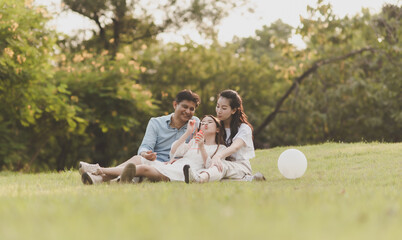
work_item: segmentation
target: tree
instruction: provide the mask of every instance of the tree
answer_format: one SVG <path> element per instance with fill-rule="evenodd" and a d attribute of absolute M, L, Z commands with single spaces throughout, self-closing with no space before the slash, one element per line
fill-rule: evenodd
<path fill-rule="evenodd" d="M 331 5 L 320 2 L 316 8 L 309 8 L 311 16 L 302 20 L 302 27 L 298 30 L 307 42 L 304 63 L 305 68 L 296 79 L 305 78 L 304 84 L 300 85 L 295 82 L 289 90 L 296 90 L 294 95 L 284 95 L 290 98 L 283 106 L 278 118 L 262 134 L 268 131 L 274 140 L 270 143 L 274 145 L 309 143 L 314 143 L 328 140 L 347 141 L 373 140 L 400 141 L 400 136 L 396 133 L 401 129 L 400 106 L 396 103 L 401 101 L 400 68 L 395 67 L 401 63 L 400 50 L 398 42 L 401 8 L 396 6 L 385 5 L 381 13 L 377 15 L 372 15 L 367 11 L 363 11 L 363 15 L 340 19 L 332 14 Z M 318 62 L 326 62 L 331 64 L 315 69 Z M 258 134 L 263 129 L 263 125 L 258 130 Z M 310 70 L 316 73 L 311 74 Z M 355 51 L 359 49 L 364 51 Z"/>
<path fill-rule="evenodd" d="M 78 160 L 99 163 L 103 166 L 108 166 L 126 159 L 136 154 L 136 150 L 142 139 L 148 119 L 154 115 L 157 107 L 150 91 L 138 84 L 138 75 L 145 69 L 132 59 L 134 53 L 127 47 L 113 58 L 105 52 L 100 54 L 83 51 L 79 53 L 60 55 L 59 67 L 55 77 L 59 82 L 68 86 L 71 100 L 80 110 L 77 114 L 89 124 L 85 129 L 85 135 L 71 133 L 56 140 L 59 150 L 58 162 L 63 162 L 62 166 L 74 166 Z"/>
<path fill-rule="evenodd" d="M 65 131 L 76 131 L 85 122 L 75 114 L 77 109 L 69 103 L 67 87 L 52 80 L 53 70 L 51 54 L 56 47 L 55 34 L 44 27 L 49 18 L 44 8 L 30 6 L 29 2 L 1 0 L 0 5 L 1 10 L 0 33 L 0 47 L 1 51 L 0 60 L 0 100 L 1 104 L 0 113 L 0 167 L 14 169 L 29 168 L 35 165 L 40 165 L 37 159 L 43 149 L 51 138 Z"/>
<path fill-rule="evenodd" d="M 76 12 L 94 21 L 98 27 L 98 31 L 90 44 L 98 43 L 98 48 L 109 50 L 113 56 L 117 53 L 121 44 L 132 44 L 140 40 L 149 40 L 153 39 L 159 34 L 166 31 L 174 31 L 186 25 L 194 27 L 204 34 L 209 35 L 215 35 L 214 29 L 222 17 L 226 15 L 230 9 L 239 5 L 244 4 L 244 0 L 237 1 L 229 0 L 197 0 L 187 1 L 177 0 L 157 1 L 131 0 L 93 0 L 89 1 L 73 0 L 63 0 L 67 7 Z"/>

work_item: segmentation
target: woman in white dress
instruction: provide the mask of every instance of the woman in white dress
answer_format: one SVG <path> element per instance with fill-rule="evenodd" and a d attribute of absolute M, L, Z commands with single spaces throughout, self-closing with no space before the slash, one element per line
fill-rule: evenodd
<path fill-rule="evenodd" d="M 224 90 L 219 95 L 217 102 L 216 109 L 217 117 L 221 122 L 225 129 L 224 136 L 225 142 L 228 147 L 224 150 L 219 152 L 212 157 L 211 162 L 211 168 L 194 171 L 190 168 L 185 169 L 184 174 L 185 174 L 186 182 L 194 181 L 203 183 L 204 182 L 218 181 L 223 179 L 242 180 L 253 180 L 250 159 L 255 157 L 252 130 L 253 132 L 253 126 L 247 121 L 247 116 L 244 112 L 241 96 L 236 91 L 232 90 Z M 259 179 L 254 180 L 265 180 L 262 174 L 258 173 Z"/>
<path fill-rule="evenodd" d="M 126 182 L 131 182 L 134 177 L 145 177 L 152 181 L 185 181 L 183 171 L 184 166 L 188 165 L 192 170 L 196 172 L 201 169 L 209 168 L 211 165 L 211 158 L 225 149 L 223 134 L 223 129 L 220 124 L 219 120 L 211 115 L 203 117 L 200 126 L 201 131 L 196 134 L 195 138 L 188 143 L 184 141 L 192 134 L 195 127 L 195 121 L 189 121 L 186 133 L 172 144 L 170 155 L 172 160 L 166 163 L 161 162 L 157 164 L 153 163 L 148 165 L 147 163 L 140 165 L 128 164 L 124 169 L 120 168 L 99 168 L 95 174 L 104 175 L 119 176 L 121 173 L 121 181 Z"/>

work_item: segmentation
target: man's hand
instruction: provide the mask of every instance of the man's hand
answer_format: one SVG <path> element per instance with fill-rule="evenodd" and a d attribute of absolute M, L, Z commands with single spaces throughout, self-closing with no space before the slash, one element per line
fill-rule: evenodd
<path fill-rule="evenodd" d="M 152 150 L 149 150 L 145 152 L 140 153 L 142 154 L 140 155 L 150 161 L 152 161 L 156 160 L 157 156 L 157 153 L 152 152 Z"/>
<path fill-rule="evenodd" d="M 223 171 L 223 167 L 221 161 L 221 157 L 219 155 L 215 155 L 211 160 L 211 167 L 216 166 L 219 172 L 222 172 Z"/>

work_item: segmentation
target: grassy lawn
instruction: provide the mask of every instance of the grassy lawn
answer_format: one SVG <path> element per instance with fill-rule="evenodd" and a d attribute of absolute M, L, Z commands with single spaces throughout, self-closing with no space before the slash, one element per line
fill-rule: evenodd
<path fill-rule="evenodd" d="M 308 168 L 304 176 L 296 180 L 288 180 L 281 176 L 277 168 L 277 160 L 281 152 L 291 147 L 276 148 L 256 151 L 257 156 L 252 162 L 253 169 L 264 173 L 268 181 L 263 182 L 223 182 L 203 184 L 163 183 L 145 183 L 134 185 L 105 184 L 96 186 L 84 186 L 77 170 L 58 173 L 22 174 L 0 172 L 0 240 L 21 239 L 200 239 L 382 239 L 402 239 L 402 144 L 366 143 L 347 144 L 335 143 L 327 143 L 318 145 L 295 147 L 303 152 L 308 160 Z"/>

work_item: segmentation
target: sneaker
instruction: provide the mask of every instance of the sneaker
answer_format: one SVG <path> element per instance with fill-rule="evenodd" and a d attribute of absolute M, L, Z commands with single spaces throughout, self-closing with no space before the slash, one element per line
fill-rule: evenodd
<path fill-rule="evenodd" d="M 97 175 L 93 175 L 93 174 L 88 172 L 84 172 L 81 177 L 82 182 L 86 185 L 90 185 L 99 184 L 103 182 L 103 180 L 102 176 Z"/>
<path fill-rule="evenodd" d="M 199 182 L 199 177 L 198 175 L 194 173 L 190 167 L 190 165 L 185 165 L 183 168 L 183 172 L 185 180 L 185 181 L 188 185 L 190 182 Z"/>
<path fill-rule="evenodd" d="M 124 168 L 120 178 L 120 182 L 123 183 L 129 183 L 133 182 L 134 176 L 135 178 L 136 170 L 136 166 L 134 164 L 130 163 L 124 167 Z"/>
<path fill-rule="evenodd" d="M 141 183 L 143 181 L 143 177 L 141 176 L 137 177 L 134 177 L 132 180 L 133 183 Z"/>
<path fill-rule="evenodd" d="M 266 180 L 263 174 L 259 172 L 255 173 L 252 177 L 252 181 L 264 181 Z"/>
<path fill-rule="evenodd" d="M 101 168 L 100 167 L 99 164 L 91 164 L 84 162 L 79 162 L 79 172 L 82 176 L 85 172 L 91 173 L 95 173 L 97 169 Z"/>
<path fill-rule="evenodd" d="M 119 176 L 115 178 L 109 181 L 112 183 L 119 183 L 120 181 L 120 176 Z"/>

